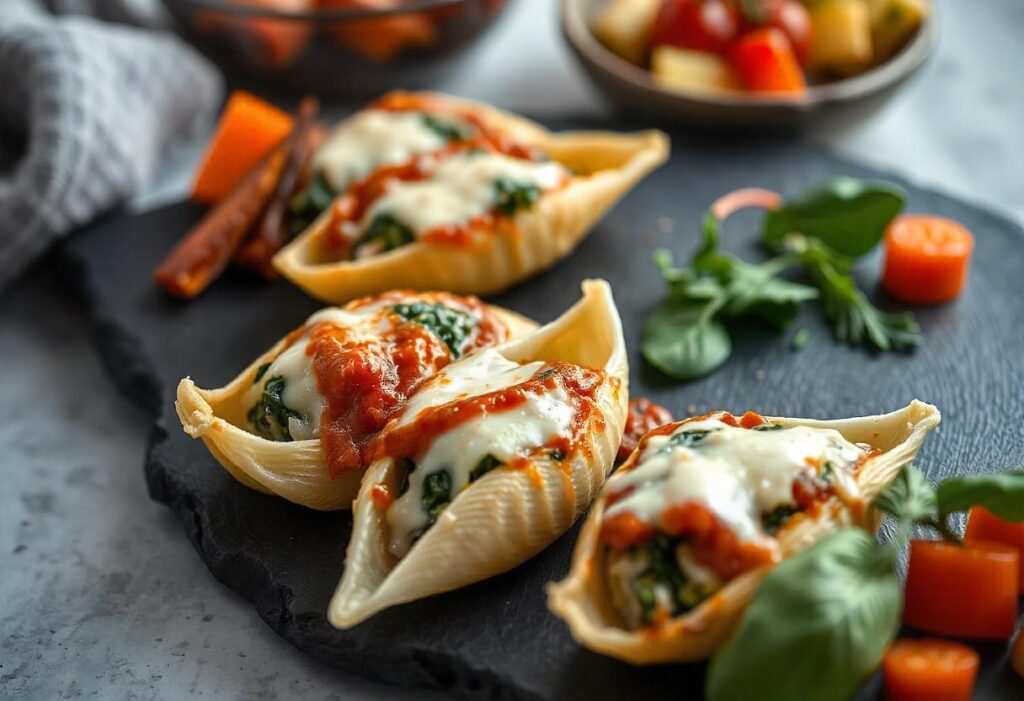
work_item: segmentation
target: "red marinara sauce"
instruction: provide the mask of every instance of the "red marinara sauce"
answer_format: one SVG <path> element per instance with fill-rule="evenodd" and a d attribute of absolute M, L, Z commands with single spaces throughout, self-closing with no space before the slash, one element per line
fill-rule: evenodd
<path fill-rule="evenodd" d="M 606 375 L 600 371 L 559 361 L 552 361 L 544 365 L 525 382 L 484 394 L 457 400 L 425 410 L 412 422 L 379 435 L 374 442 L 373 459 L 385 457 L 419 459 L 438 436 L 483 415 L 511 410 L 526 403 L 530 395 L 539 395 L 556 389 L 561 383 L 575 409 L 573 421 L 567 443 L 564 437 L 558 437 L 552 446 L 565 452 L 577 448 L 592 416 L 596 415 L 595 396 Z"/>
<path fill-rule="evenodd" d="M 740 541 L 729 527 L 722 523 L 711 509 L 702 503 L 690 501 L 668 507 L 662 514 L 658 523 L 648 523 L 632 513 L 625 512 L 603 519 L 600 537 L 607 546 L 619 550 L 631 548 L 653 539 L 659 532 L 688 538 L 694 559 L 700 564 L 712 570 L 724 580 L 730 580 L 750 570 L 773 561 L 775 550 L 765 544 Z M 799 472 L 792 484 L 793 497 L 801 510 L 815 509 L 835 492 L 829 483 L 817 477 L 810 464 L 808 470 Z M 769 422 L 757 413 L 749 411 L 738 418 L 729 412 L 712 412 L 650 430 L 641 443 L 651 436 L 672 434 L 681 424 L 707 419 L 717 419 L 730 426 L 753 429 Z M 606 507 L 628 495 L 628 491 L 608 494 Z"/>
<path fill-rule="evenodd" d="M 651 430 L 673 421 L 673 416 L 669 410 L 645 398 L 641 397 L 629 400 L 624 433 L 616 458 L 620 462 L 625 461 L 638 446 L 641 438 Z"/>
<path fill-rule="evenodd" d="M 326 399 L 320 425 L 320 437 L 330 475 L 334 477 L 346 471 L 362 469 L 368 462 L 368 443 L 405 404 L 412 393 L 426 380 L 452 361 L 452 354 L 446 344 L 423 326 L 399 318 L 390 329 L 370 339 L 354 337 L 350 328 L 327 322 L 312 327 L 307 352 L 311 357 L 319 391 Z M 347 306 L 351 311 L 376 302 L 424 301 L 430 303 L 443 303 L 468 312 L 477 318 L 476 330 L 462 350 L 494 345 L 507 339 L 508 329 L 500 319 L 477 299 L 439 293 L 421 294 L 406 292 L 392 292 L 385 295 L 361 299 Z"/>

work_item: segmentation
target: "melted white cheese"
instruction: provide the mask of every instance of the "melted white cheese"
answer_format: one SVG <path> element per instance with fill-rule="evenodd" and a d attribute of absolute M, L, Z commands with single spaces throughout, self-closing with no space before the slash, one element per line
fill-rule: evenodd
<path fill-rule="evenodd" d="M 313 166 L 315 171 L 323 173 L 336 192 L 344 192 L 353 181 L 363 178 L 379 167 L 404 163 L 419 155 L 439 150 L 447 143 L 447 139 L 424 123 L 424 113 L 412 111 L 404 112 L 370 109 L 358 113 L 342 123 L 334 130 L 314 156 Z M 445 115 L 438 120 L 454 125 L 467 133 L 472 133 L 473 129 L 469 124 L 453 116 Z"/>
<path fill-rule="evenodd" d="M 489 211 L 495 205 L 495 182 L 500 178 L 509 178 L 512 182 L 537 186 L 543 191 L 557 186 L 567 173 L 564 167 L 554 162 L 539 163 L 490 152 L 463 152 L 444 160 L 427 180 L 395 183 L 388 193 L 376 200 L 366 213 L 359 226 L 361 232 L 365 231 L 374 217 L 380 214 L 388 214 L 409 227 L 416 236 L 439 227 L 462 224 Z"/>
<path fill-rule="evenodd" d="M 416 538 L 428 525 L 428 515 L 422 504 L 423 482 L 426 477 L 440 470 L 447 471 L 450 478 L 452 499 L 469 484 L 470 472 L 489 454 L 503 463 L 526 455 L 560 435 L 566 435 L 571 425 L 575 410 L 565 389 L 559 384 L 555 389 L 540 395 L 530 393 L 525 403 L 512 409 L 484 415 L 466 422 L 435 438 L 410 475 L 408 490 L 392 504 L 387 513 L 390 530 L 390 551 L 400 557 L 406 553 Z M 528 380 L 543 364 L 539 362 L 520 366 L 491 349 L 476 353 L 444 369 L 416 394 L 399 420 L 398 425 L 407 424 L 425 409 L 514 386 Z"/>
<path fill-rule="evenodd" d="M 704 504 L 743 541 L 754 541 L 766 538 L 760 515 L 779 506 L 793 504 L 792 483 L 797 473 L 812 464 L 831 463 L 834 483 L 847 490 L 856 489 L 851 477 L 853 468 L 864 455 L 864 450 L 848 441 L 835 430 L 798 426 L 782 430 L 760 431 L 730 426 L 715 418 L 682 424 L 673 434 L 696 431 L 711 431 L 691 447 L 670 446 L 670 436 L 656 436 L 648 440 L 636 468 L 613 477 L 609 484 L 610 494 L 631 488 L 635 490 L 608 508 L 607 516 L 628 512 L 654 524 L 669 506 L 694 501 Z"/>

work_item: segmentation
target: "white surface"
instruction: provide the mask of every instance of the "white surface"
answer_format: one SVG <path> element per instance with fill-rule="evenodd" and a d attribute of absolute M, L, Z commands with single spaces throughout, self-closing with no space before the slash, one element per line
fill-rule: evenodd
<path fill-rule="evenodd" d="M 417 690 L 400 690 L 363 681 L 317 664 L 269 631 L 248 604 L 215 582 L 197 557 L 169 511 L 146 498 L 141 469 L 149 423 L 110 385 L 97 361 L 88 327 L 68 306 L 52 272 L 37 270 L 0 299 L 0 354 L 7 364 L 0 423 L 4 483 L 0 494 L 0 697 L 49 699 L 76 695 L 124 698 L 296 699 L 443 698 Z M 899 94 L 879 117 L 851 135 L 823 137 L 845 154 L 894 168 L 929 185 L 1024 216 L 1024 3 L 1019 0 L 938 0 L 943 22 L 938 52 L 921 76 Z M 443 89 L 540 115 L 597 114 L 601 107 L 557 37 L 555 0 L 519 0 L 479 53 Z M 161 179 L 137 204 L 144 207 L 178 198 L 185 192 L 198 151 L 198 142 L 171 155 Z"/>

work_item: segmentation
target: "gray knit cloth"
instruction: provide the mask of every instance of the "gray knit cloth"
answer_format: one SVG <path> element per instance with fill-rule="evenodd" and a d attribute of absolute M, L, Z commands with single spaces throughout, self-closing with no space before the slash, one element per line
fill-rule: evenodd
<path fill-rule="evenodd" d="M 159 17 L 137 12 L 140 0 L 0 0 L 0 290 L 58 239 L 137 192 L 158 166 L 162 150 L 187 129 L 211 119 L 221 100 L 222 82 L 215 68 L 182 41 L 165 32 L 102 20 L 152 25 Z"/>

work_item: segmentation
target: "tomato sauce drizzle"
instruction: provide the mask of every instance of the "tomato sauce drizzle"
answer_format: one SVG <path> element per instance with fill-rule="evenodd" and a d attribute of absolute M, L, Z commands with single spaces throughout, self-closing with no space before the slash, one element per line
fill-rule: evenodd
<path fill-rule="evenodd" d="M 368 463 L 368 443 L 406 403 L 410 395 L 425 381 L 451 362 L 452 355 L 446 344 L 421 325 L 401 320 L 390 329 L 372 338 L 355 338 L 350 328 L 329 322 L 318 323 L 309 331 L 310 337 L 307 353 L 311 356 L 318 389 L 325 398 L 325 408 L 321 417 L 320 436 L 330 476 L 335 477 L 343 472 L 361 469 Z M 410 296 L 406 293 L 393 292 L 385 295 L 363 299 L 349 305 L 348 309 L 356 309 L 374 302 L 397 302 L 409 299 L 443 302 L 458 300 L 453 306 L 465 308 L 478 318 L 477 328 L 467 345 L 472 348 L 493 345 L 507 338 L 506 326 L 478 300 L 442 294 Z"/>
<path fill-rule="evenodd" d="M 560 382 L 576 409 L 569 437 L 561 437 L 556 441 L 560 449 L 568 447 L 570 451 L 562 451 L 566 458 L 582 436 L 596 410 L 594 399 L 605 375 L 599 371 L 554 360 L 546 364 L 528 380 L 519 384 L 477 396 L 467 397 L 425 410 L 412 422 L 392 429 L 377 436 L 372 451 L 373 459 L 384 457 L 419 459 L 438 436 L 481 416 L 513 409 L 526 403 L 531 395 L 538 395 L 555 390 Z"/>

